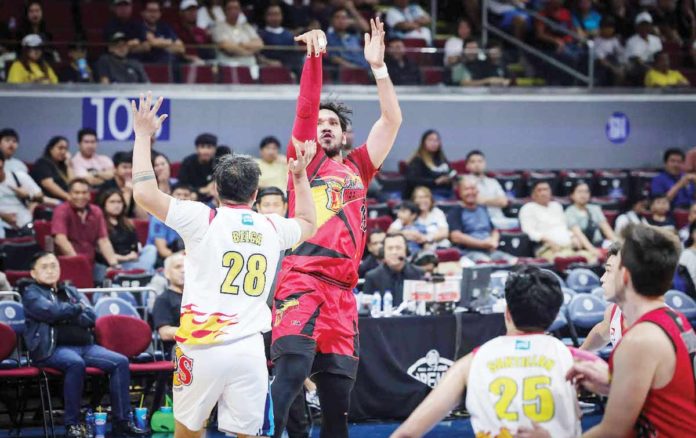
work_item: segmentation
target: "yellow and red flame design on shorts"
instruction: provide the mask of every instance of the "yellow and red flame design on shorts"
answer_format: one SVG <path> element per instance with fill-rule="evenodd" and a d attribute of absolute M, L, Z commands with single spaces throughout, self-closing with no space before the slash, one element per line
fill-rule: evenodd
<path fill-rule="evenodd" d="M 510 430 L 504 427 L 500 430 L 498 434 L 494 436 L 491 432 L 478 432 L 475 434 L 475 438 L 513 438 L 513 435 Z"/>
<path fill-rule="evenodd" d="M 230 315 L 218 312 L 214 313 L 208 313 L 199 311 L 193 303 L 182 307 L 182 311 L 180 317 L 180 324 L 175 335 L 175 340 L 180 343 L 190 345 L 205 345 L 218 343 L 217 339 L 221 336 L 227 333 L 225 329 L 238 323 L 238 318 L 236 314 Z"/>

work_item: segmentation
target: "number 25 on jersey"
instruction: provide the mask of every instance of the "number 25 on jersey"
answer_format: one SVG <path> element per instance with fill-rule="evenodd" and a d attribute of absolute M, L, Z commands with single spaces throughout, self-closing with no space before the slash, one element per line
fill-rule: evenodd
<path fill-rule="evenodd" d="M 221 286 L 220 293 L 236 295 L 239 293 L 239 285 L 235 283 L 244 268 L 246 268 L 246 273 L 243 278 L 242 287 L 244 293 L 249 296 L 254 297 L 258 297 L 263 293 L 266 283 L 267 260 L 265 256 L 261 254 L 253 254 L 245 261 L 241 253 L 234 251 L 228 251 L 223 255 L 222 262 L 222 266 L 228 269 L 227 274 Z"/>
<path fill-rule="evenodd" d="M 522 389 L 521 393 L 522 399 L 523 412 L 526 417 L 532 421 L 541 423 L 549 421 L 553 419 L 555 410 L 553 394 L 549 388 L 551 383 L 551 377 L 541 375 L 528 377 L 522 380 Z M 519 394 L 518 382 L 514 379 L 507 377 L 499 377 L 491 382 L 489 390 L 492 394 L 500 397 L 495 405 L 495 412 L 500 420 L 515 421 L 519 421 L 519 412 L 511 411 L 510 407 L 515 399 Z"/>

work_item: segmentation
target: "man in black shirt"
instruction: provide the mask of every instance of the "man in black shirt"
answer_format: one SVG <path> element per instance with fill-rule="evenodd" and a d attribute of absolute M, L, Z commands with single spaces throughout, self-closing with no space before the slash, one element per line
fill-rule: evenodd
<path fill-rule="evenodd" d="M 124 35 L 130 54 L 135 55 L 150 51 L 150 46 L 145 37 L 145 31 L 141 23 L 132 19 L 133 11 L 132 0 L 112 0 L 112 11 L 113 15 L 104 28 L 103 36 L 105 41 L 109 41 L 114 33 L 121 33 Z"/>
<path fill-rule="evenodd" d="M 66 427 L 66 438 L 80 438 L 84 436 L 80 422 L 80 409 L 86 366 L 99 368 L 109 374 L 113 424 L 112 436 L 142 436 L 147 431 L 137 428 L 129 419 L 130 406 L 129 393 L 130 374 L 128 358 L 95 344 L 92 332 L 96 318 L 94 311 L 71 286 L 59 286 L 60 266 L 55 255 L 47 252 L 39 252 L 31 260 L 31 275 L 35 282 L 29 285 L 23 294 L 23 303 L 26 314 L 26 327 L 24 339 L 31 358 L 38 366 L 56 368 L 64 373 L 63 395 L 64 399 L 64 423 Z"/>
<path fill-rule="evenodd" d="M 375 228 L 368 233 L 367 244 L 367 250 L 364 257 L 359 266 L 358 273 L 360 278 L 364 278 L 369 271 L 379 266 L 383 258 L 383 245 L 386 234 L 381 228 Z"/>
<path fill-rule="evenodd" d="M 180 183 L 193 187 L 198 194 L 198 200 L 205 202 L 210 199 L 212 195 L 213 175 L 213 166 L 218 140 L 215 135 L 208 133 L 202 133 L 195 140 L 196 153 L 190 155 L 183 160 L 178 177 Z"/>
<path fill-rule="evenodd" d="M 403 300 L 403 292 L 404 280 L 418 280 L 423 278 L 423 271 L 413 265 L 407 261 L 407 239 L 401 234 L 393 234 L 389 233 L 384 240 L 384 259 L 383 263 L 366 274 L 366 280 L 362 291 L 367 294 L 372 294 L 377 291 L 383 295 L 387 291 L 391 291 L 393 298 L 393 305 L 398 306 Z"/>
<path fill-rule="evenodd" d="M 109 39 L 108 53 L 102 55 L 97 62 L 96 66 L 97 76 L 97 81 L 103 84 L 118 83 L 148 83 L 149 79 L 142 64 L 138 61 L 127 58 L 130 50 L 126 35 L 121 32 L 115 32 Z"/>
<path fill-rule="evenodd" d="M 388 42 L 387 53 L 385 61 L 394 85 L 421 85 L 420 69 L 413 62 L 406 57 L 406 49 L 403 40 L 397 38 L 393 38 Z"/>
<path fill-rule="evenodd" d="M 168 287 L 155 301 L 152 316 L 153 320 L 153 324 L 163 342 L 165 355 L 167 359 L 171 359 L 171 351 L 175 344 L 175 334 L 179 326 L 180 312 L 184 282 L 184 256 L 182 252 L 177 252 L 165 259 L 164 266 L 164 275 L 168 282 Z"/>

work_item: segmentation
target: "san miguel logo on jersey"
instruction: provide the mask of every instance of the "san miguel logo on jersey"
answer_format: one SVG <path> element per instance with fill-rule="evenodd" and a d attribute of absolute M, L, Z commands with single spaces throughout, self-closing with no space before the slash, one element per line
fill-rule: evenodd
<path fill-rule="evenodd" d="M 336 213 L 342 209 L 344 205 L 349 203 L 357 199 L 364 197 L 364 186 L 360 177 L 353 175 L 346 175 L 345 179 L 335 178 L 328 178 L 324 181 L 327 198 L 326 208 L 332 212 Z"/>
<path fill-rule="evenodd" d="M 291 309 L 299 307 L 299 300 L 296 298 L 285 299 L 280 305 L 277 305 L 275 312 L 274 326 L 278 326 L 281 322 L 286 313 Z"/>
<path fill-rule="evenodd" d="M 448 370 L 453 365 L 453 361 L 440 356 L 439 352 L 434 349 L 428 352 L 425 357 L 420 358 L 408 368 L 407 373 L 415 379 L 433 388 L 436 386 L 442 377 Z"/>
<path fill-rule="evenodd" d="M 175 351 L 173 379 L 173 387 L 188 386 L 192 383 L 193 377 L 192 368 L 193 370 L 193 359 L 192 359 L 185 355 L 180 347 L 176 346 Z"/>

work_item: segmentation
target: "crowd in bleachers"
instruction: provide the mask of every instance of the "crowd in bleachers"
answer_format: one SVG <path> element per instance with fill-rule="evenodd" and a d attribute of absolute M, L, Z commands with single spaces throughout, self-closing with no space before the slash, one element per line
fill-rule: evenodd
<path fill-rule="evenodd" d="M 329 52 L 325 62 L 325 81 L 346 84 L 370 84 L 370 70 L 362 55 L 362 33 L 368 30 L 368 18 L 381 14 L 388 28 L 387 62 L 392 80 L 398 85 L 443 84 L 466 86 L 499 86 L 539 84 L 572 85 L 576 79 L 511 46 L 491 39 L 481 46 L 480 1 L 464 0 L 461 8 L 442 7 L 436 27 L 440 33 L 432 36 L 428 2 L 360 0 L 295 1 L 192 0 L 170 1 L 95 0 L 87 1 L 55 0 L 49 1 L 5 2 L 0 12 L 0 71 L 10 83 L 96 82 L 101 83 L 295 83 L 304 59 L 301 51 L 293 37 L 308 29 L 321 28 L 327 33 Z M 597 81 L 599 85 L 665 87 L 686 87 L 696 79 L 696 25 L 693 2 L 686 0 L 540 0 L 526 3 L 523 9 L 504 1 L 489 1 L 491 24 L 583 73 L 587 71 L 589 40 L 595 45 Z"/>

